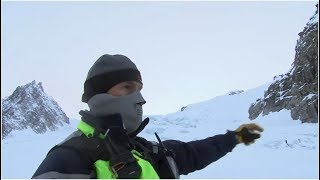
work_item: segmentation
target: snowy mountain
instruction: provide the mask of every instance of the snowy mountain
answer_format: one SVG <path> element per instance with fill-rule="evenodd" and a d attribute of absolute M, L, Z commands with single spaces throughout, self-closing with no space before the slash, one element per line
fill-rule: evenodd
<path fill-rule="evenodd" d="M 278 112 L 283 109 L 287 109 L 291 111 L 291 115 L 294 120 L 300 119 L 304 122 L 318 122 L 318 4 L 317 9 L 314 15 L 310 19 L 303 31 L 299 33 L 300 38 L 298 41 L 295 49 L 296 53 L 295 58 L 290 71 L 288 73 L 281 75 L 275 77 L 273 82 L 265 93 L 263 98 L 257 99 L 255 103 L 252 104 L 249 110 L 250 115 L 250 119 L 256 119 L 262 112 L 262 115 L 266 115 L 272 112 Z"/>
<path fill-rule="evenodd" d="M 37 83 L 33 81 L 23 86 L 17 87 L 13 94 L 6 98 L 2 100 L 2 138 L 6 138 L 11 135 L 12 131 L 17 131 L 24 130 L 30 128 L 35 132 L 40 134 L 44 133 L 48 130 L 55 131 L 60 127 L 64 125 L 69 124 L 69 119 L 55 100 L 51 97 L 47 95 L 44 91 L 41 83 Z"/>
<path fill-rule="evenodd" d="M 319 179 L 319 141 L 317 112 L 318 94 L 317 84 L 318 74 L 318 54 L 315 50 L 318 46 L 317 34 L 318 19 L 318 10 L 300 35 L 296 50 L 297 54 L 292 69 L 288 73 L 276 77 L 272 82 L 247 91 L 238 90 L 229 92 L 225 95 L 218 96 L 206 101 L 185 106 L 180 111 L 165 115 L 150 116 L 150 122 L 147 126 L 139 135 L 149 140 L 157 141 L 153 133 L 157 132 L 162 140 L 174 139 L 186 142 L 205 138 L 219 134 L 223 134 L 228 130 L 233 130 L 245 123 L 256 123 L 264 128 L 261 138 L 249 147 L 239 143 L 230 153 L 203 169 L 180 177 L 182 178 L 241 179 Z M 71 119 L 70 124 L 64 113 L 52 99 L 46 96 L 40 83 L 33 82 L 25 86 L 19 88 L 8 98 L 2 101 L 3 105 L 3 134 L 9 134 L 13 137 L 2 140 L 1 178 L 30 178 L 52 147 L 59 143 L 75 130 L 79 120 Z M 55 131 L 46 131 L 47 129 L 55 130 L 57 125 L 67 124 Z M 54 117 L 61 117 L 54 120 L 52 111 L 59 109 Z M 41 115 L 38 119 L 34 115 Z M 32 122 L 26 121 L 30 117 Z M 52 109 L 42 113 L 43 110 Z M 41 105 L 47 108 L 37 107 Z M 26 129 L 22 131 L 12 131 Z"/>
<path fill-rule="evenodd" d="M 180 177 L 183 178 L 251 178 L 260 179 L 277 178 L 282 179 L 287 178 L 291 179 L 295 178 L 304 179 L 310 178 L 315 179 L 319 178 L 319 165 L 318 161 L 319 157 L 318 152 L 319 150 L 318 123 L 303 123 L 299 120 L 293 122 L 289 110 L 282 110 L 263 116 L 257 117 L 253 122 L 257 123 L 265 129 L 260 139 L 251 146 L 237 145 L 234 150 L 219 160 L 213 163 L 204 169 Z M 227 94 L 213 98 L 207 101 L 189 105 L 182 111 L 160 116 L 150 116 L 150 122 L 147 126 L 139 135 L 149 140 L 157 141 L 154 132 L 157 132 L 162 140 L 173 139 L 184 141 L 186 142 L 205 138 L 213 135 L 225 133 L 228 129 L 233 130 L 243 123 L 253 123 L 248 117 L 248 106 L 258 98 L 262 96 L 265 90 L 269 87 L 270 83 L 238 94 L 231 95 Z M 47 153 L 54 145 L 59 143 L 75 130 L 78 120 L 71 119 L 70 124 L 61 128 L 57 131 L 50 131 L 44 134 L 36 134 L 30 131 L 16 131 L 13 138 L 9 138 L 2 141 L 2 178 L 30 178 L 45 157 Z M 29 166 L 16 166 L 22 162 L 26 162 Z"/>

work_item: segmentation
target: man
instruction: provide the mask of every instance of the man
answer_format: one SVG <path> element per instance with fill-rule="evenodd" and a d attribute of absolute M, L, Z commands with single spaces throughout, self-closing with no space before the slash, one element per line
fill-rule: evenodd
<path fill-rule="evenodd" d="M 189 142 L 183 142 L 176 140 L 169 140 L 161 142 L 157 135 L 159 143 L 148 141 L 136 135 L 148 124 L 149 119 L 142 120 L 142 105 L 146 103 L 140 92 L 143 86 L 140 73 L 135 64 L 128 58 L 122 55 L 106 55 L 100 57 L 94 64 L 89 71 L 84 86 L 84 93 L 81 100 L 89 105 L 89 111 L 80 111 L 82 119 L 78 126 L 78 130 L 71 135 L 64 141 L 50 150 L 46 157 L 35 173 L 32 178 L 40 178 L 44 179 L 51 178 L 70 178 L 74 179 L 79 178 L 125 178 L 129 179 L 134 178 L 178 178 L 182 174 L 187 174 L 203 168 L 222 157 L 232 150 L 237 144 L 242 143 L 248 145 L 254 142 L 255 139 L 259 138 L 263 129 L 255 124 L 244 124 L 234 131 L 229 131 L 225 134 L 206 138 L 206 139 Z"/>

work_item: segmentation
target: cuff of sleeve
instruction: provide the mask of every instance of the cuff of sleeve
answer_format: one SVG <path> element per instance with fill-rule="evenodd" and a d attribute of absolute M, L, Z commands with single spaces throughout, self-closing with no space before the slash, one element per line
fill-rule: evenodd
<path fill-rule="evenodd" d="M 228 130 L 226 134 L 225 133 L 227 140 L 228 138 L 228 142 L 230 142 L 230 147 L 232 147 L 231 150 L 238 144 L 239 144 L 239 143 L 236 137 L 237 132 Z"/>

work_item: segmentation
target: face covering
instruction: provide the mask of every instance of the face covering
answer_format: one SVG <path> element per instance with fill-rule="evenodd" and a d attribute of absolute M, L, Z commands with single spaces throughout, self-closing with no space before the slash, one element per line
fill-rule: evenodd
<path fill-rule="evenodd" d="M 102 117 L 117 113 L 121 114 L 122 119 L 124 127 L 127 131 L 128 134 L 134 131 L 138 128 L 142 121 L 143 110 L 142 109 L 142 105 L 146 103 L 139 90 L 128 95 L 122 96 L 113 96 L 109 94 L 103 93 L 94 95 L 88 102 L 88 105 L 91 113 L 92 113 L 97 117 Z"/>

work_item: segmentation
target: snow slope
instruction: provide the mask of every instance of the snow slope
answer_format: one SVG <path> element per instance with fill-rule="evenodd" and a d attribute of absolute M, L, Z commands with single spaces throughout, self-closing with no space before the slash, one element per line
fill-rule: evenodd
<path fill-rule="evenodd" d="M 161 116 L 150 116 L 150 123 L 144 131 L 139 135 L 151 140 L 156 140 L 154 132 L 158 133 L 162 140 L 171 139 L 175 139 L 185 141 L 190 141 L 205 138 L 217 134 L 225 133 L 227 129 L 233 130 L 243 123 L 248 123 L 255 122 L 262 126 L 266 130 L 262 133 L 262 137 L 254 144 L 249 146 L 239 145 L 230 153 L 202 170 L 181 176 L 181 178 L 263 178 L 283 178 L 315 179 L 319 179 L 319 149 L 318 124 L 302 124 L 300 120 L 293 121 L 290 115 L 290 111 L 284 110 L 276 113 L 272 113 L 267 116 L 260 116 L 255 120 L 251 122 L 248 118 L 248 110 L 251 104 L 258 98 L 263 96 L 263 92 L 271 84 L 265 84 L 263 86 L 237 94 L 219 96 L 204 102 L 189 105 L 182 111 Z M 13 132 L 11 137 L 2 141 L 2 170 L 1 178 L 30 178 L 44 158 L 49 149 L 67 137 L 75 128 L 78 120 L 70 120 L 70 125 L 62 129 L 55 132 L 51 132 L 41 135 L 36 135 L 31 131 Z"/>

